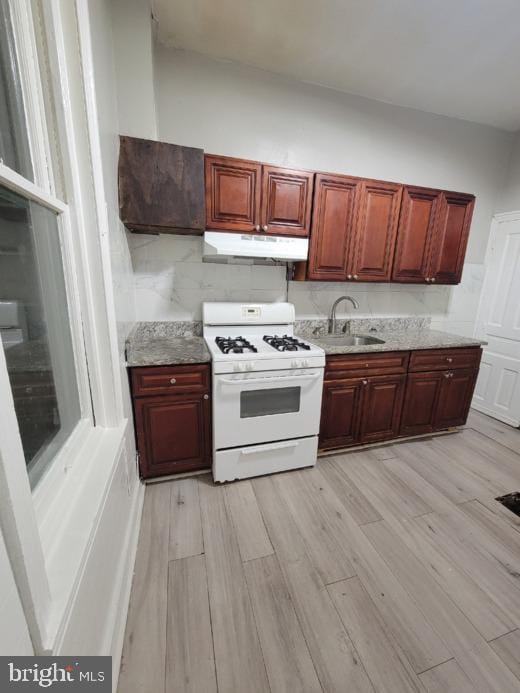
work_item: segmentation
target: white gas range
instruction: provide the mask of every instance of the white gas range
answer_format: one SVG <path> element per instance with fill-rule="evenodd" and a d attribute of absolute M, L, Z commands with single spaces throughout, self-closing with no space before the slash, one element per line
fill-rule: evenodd
<path fill-rule="evenodd" d="M 324 351 L 311 343 L 294 337 L 295 310 L 290 303 L 250 304 L 220 302 L 203 304 L 203 333 L 212 357 L 213 401 L 213 476 L 215 481 L 221 482 L 314 465 L 316 461 L 325 357 Z"/>

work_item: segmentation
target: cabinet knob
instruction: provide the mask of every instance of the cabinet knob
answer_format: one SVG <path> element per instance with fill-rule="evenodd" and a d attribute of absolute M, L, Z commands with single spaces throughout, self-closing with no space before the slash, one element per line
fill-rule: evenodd
<path fill-rule="evenodd" d="M 348 274 L 347 277 L 347 279 L 352 279 L 352 275 L 350 274 Z"/>
<path fill-rule="evenodd" d="M 450 376 L 449 372 L 445 372 L 447 373 L 444 373 L 444 377 L 447 378 L 451 377 Z"/>
<path fill-rule="evenodd" d="M 453 358 L 451 357 L 447 357 L 446 360 L 449 364 L 450 363 L 453 361 Z"/>
<path fill-rule="evenodd" d="M 435 282 L 435 280 L 436 282 L 435 277 L 431 278 L 430 279 L 431 282 Z"/>
<path fill-rule="evenodd" d="M 353 279 L 357 280 L 358 279 L 358 275 L 356 274 L 354 274 L 353 277 Z"/>
<path fill-rule="evenodd" d="M 263 231 L 266 232 L 268 231 L 268 225 L 263 225 L 262 228 Z"/>
<path fill-rule="evenodd" d="M 174 377 L 170 379 L 170 384 L 176 384 L 176 377 L 175 379 Z"/>
<path fill-rule="evenodd" d="M 204 394 L 203 397 L 204 400 L 208 400 L 209 399 L 209 395 L 208 394 Z"/>
<path fill-rule="evenodd" d="M 431 280 L 429 279 L 431 278 L 427 277 L 425 279 L 426 282 L 429 282 Z"/>
<path fill-rule="evenodd" d="M 259 231 L 260 231 L 260 226 L 258 223 L 256 226 L 255 224 L 254 230 Z"/>
<path fill-rule="evenodd" d="M 362 381 L 363 385 L 367 385 L 368 384 L 368 380 L 365 379 Z"/>

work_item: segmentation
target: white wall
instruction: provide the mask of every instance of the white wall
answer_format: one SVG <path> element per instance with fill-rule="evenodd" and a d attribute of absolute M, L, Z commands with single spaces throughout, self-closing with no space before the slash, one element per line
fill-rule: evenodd
<path fill-rule="evenodd" d="M 512 148 L 505 183 L 496 208 L 496 212 L 507 212 L 520 210 L 520 133 L 517 133 Z"/>
<path fill-rule="evenodd" d="M 113 17 L 113 40 L 117 85 L 117 94 L 120 134 L 152 139 L 156 139 L 156 120 L 152 53 L 153 47 L 152 41 L 151 8 L 148 0 L 110 0 Z"/>
<path fill-rule="evenodd" d="M 355 285 L 318 283 L 290 284 L 288 298 L 296 303 L 298 316 L 322 315 L 339 292 L 358 293 L 363 314 L 433 314 L 436 324 L 471 332 L 478 296 L 488 232 L 506 170 L 512 135 L 493 128 L 398 107 L 287 79 L 252 68 L 209 59 L 192 53 L 155 46 L 155 93 L 159 139 L 203 148 L 208 152 L 257 159 L 277 164 L 365 176 L 474 193 L 477 199 L 462 287 L 403 287 L 391 285 Z M 135 275 L 137 320 L 199 317 L 199 301 L 219 298 L 257 300 L 257 291 L 267 290 L 266 299 L 284 292 L 284 270 L 273 270 L 268 285 L 264 280 L 265 268 L 232 268 L 200 266 L 200 240 L 171 237 L 157 239 L 134 236 L 130 240 Z"/>

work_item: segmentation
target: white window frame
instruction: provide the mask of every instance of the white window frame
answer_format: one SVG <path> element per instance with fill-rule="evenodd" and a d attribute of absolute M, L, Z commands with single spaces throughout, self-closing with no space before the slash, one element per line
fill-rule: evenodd
<path fill-rule="evenodd" d="M 38 61 L 31 0 L 9 0 L 14 27 L 35 182 L 31 182 L 0 162 L 1 184 L 57 213 L 61 247 L 64 261 L 65 278 L 82 418 L 47 470 L 46 474 L 31 493 L 3 350 L 0 348 L 0 401 L 7 404 L 0 418 L 0 519 L 36 654 L 49 652 L 58 637 L 100 503 L 111 472 L 107 459 L 114 459 L 123 439 L 128 423 L 124 418 L 108 238 L 108 229 L 94 91 L 87 0 L 43 0 L 40 6 L 48 49 L 48 66 L 54 90 L 67 204 L 56 197 L 43 94 L 32 73 Z"/>

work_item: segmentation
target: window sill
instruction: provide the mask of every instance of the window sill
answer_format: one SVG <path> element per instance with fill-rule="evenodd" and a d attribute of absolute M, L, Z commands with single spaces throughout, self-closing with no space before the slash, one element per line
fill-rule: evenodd
<path fill-rule="evenodd" d="M 88 431 L 76 431 L 82 444 L 69 468 L 63 468 L 64 474 L 58 488 L 54 487 L 53 501 L 44 514 L 43 501 L 47 495 L 43 486 L 38 498 L 38 489 L 34 492 L 41 539 L 51 593 L 51 609 L 46 630 L 46 649 L 52 651 L 53 645 L 70 604 L 74 597 L 76 583 L 80 577 L 110 485 L 123 448 L 128 429 L 128 420 L 124 420 L 117 428 L 89 427 Z"/>

